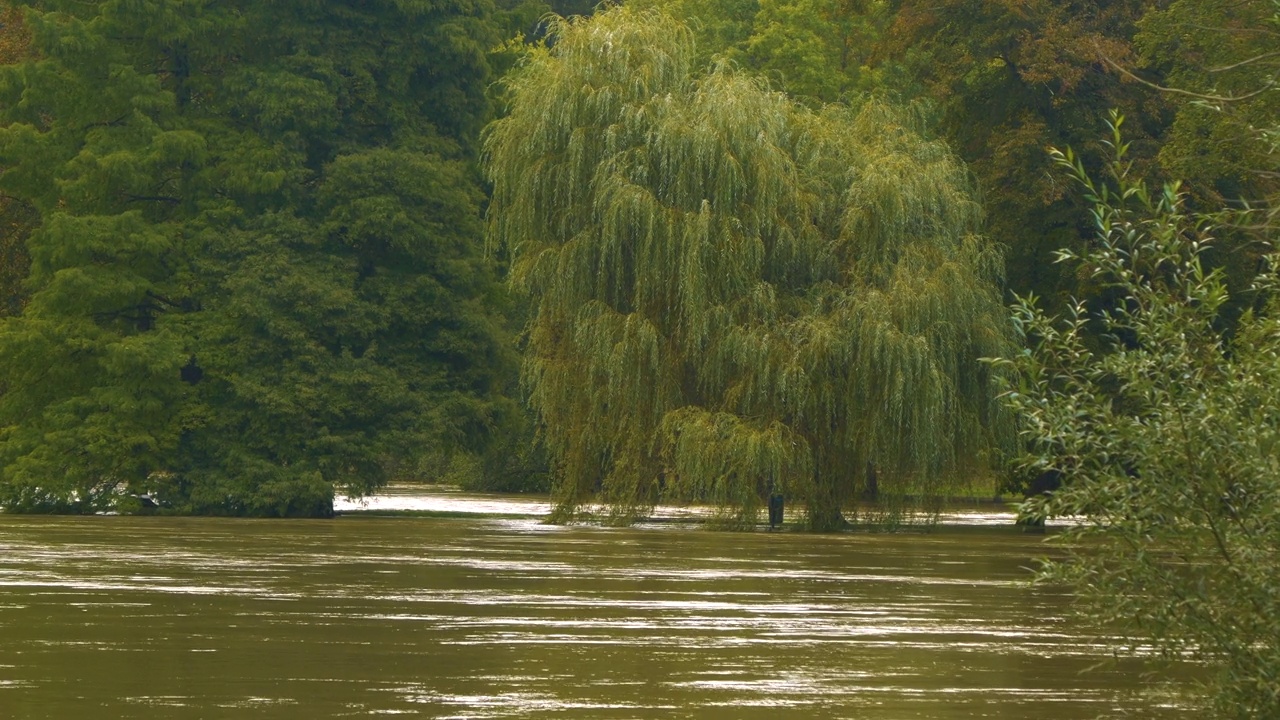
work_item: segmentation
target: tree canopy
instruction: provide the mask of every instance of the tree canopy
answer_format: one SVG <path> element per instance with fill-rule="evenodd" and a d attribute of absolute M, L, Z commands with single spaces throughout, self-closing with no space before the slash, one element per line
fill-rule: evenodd
<path fill-rule="evenodd" d="M 1277 131 L 1277 33 L 1280 29 L 1280 7 L 1271 0 L 1250 0 L 1246 2 L 1171 2 L 1144 15 L 1134 41 L 1141 53 L 1143 81 L 1149 76 L 1165 86 L 1163 92 L 1177 102 L 1177 111 L 1160 152 L 1161 163 L 1177 176 L 1189 181 L 1198 195 L 1207 197 L 1213 205 L 1229 204 L 1238 208 L 1267 206 L 1273 214 L 1280 198 L 1280 175 L 1276 163 Z"/>
<path fill-rule="evenodd" d="M 95 510 L 122 491 L 154 493 L 175 510 L 276 515 L 327 514 L 335 491 L 365 492 L 430 448 L 482 446 L 510 404 L 496 394 L 507 353 L 493 312 L 493 272 L 481 252 L 480 185 L 471 163 L 475 136 L 488 115 L 486 49 L 495 39 L 483 4 L 441 1 L 334 3 L 208 3 L 198 0 L 80 3 L 47 0 L 28 7 L 34 56 L 0 69 L 2 190 L 34 206 L 39 224 L 30 238 L 29 304 L 0 325 L 0 503 L 14 510 Z"/>
<path fill-rule="evenodd" d="M 780 488 L 804 503 L 813 528 L 835 528 L 847 501 L 870 489 L 888 498 L 930 498 L 981 467 L 1001 434 L 988 371 L 976 360 L 1007 351 L 1007 319 L 1000 301 L 1001 255 L 977 234 L 980 213 L 964 168 L 942 144 L 925 139 L 907 116 L 880 103 L 808 109 L 724 64 L 703 70 L 691 31 L 664 13 L 623 7 L 605 10 L 589 20 L 554 21 L 550 40 L 509 77 L 510 112 L 489 129 L 484 145 L 492 189 L 491 236 L 512 253 L 512 283 L 531 298 L 524 377 L 553 459 L 558 515 L 567 519 L 598 499 L 616 519 L 633 519 L 662 497 L 712 500 L 730 523 L 753 523 L 763 495 Z M 871 465 L 879 478 L 870 488 L 863 469 Z"/>
<path fill-rule="evenodd" d="M 695 25 L 705 56 L 719 56 L 766 75 L 777 87 L 803 102 L 853 100 L 868 94 L 913 104 L 930 118 L 930 126 L 975 174 L 984 206 L 986 235 L 1005 247 L 1009 287 L 1018 292 L 1034 291 L 1056 303 L 1082 291 L 1080 279 L 1043 260 L 1054 248 L 1080 246 L 1089 237 L 1085 206 L 1053 175 L 1045 150 L 1050 146 L 1090 147 L 1109 107 L 1131 114 L 1132 140 L 1147 150 L 1136 159 L 1150 161 L 1168 115 L 1163 97 L 1111 70 L 1105 57 L 1124 64 L 1136 58 L 1131 41 L 1150 4 L 1141 1 L 1064 3 L 1051 0 L 976 2 L 972 0 L 783 0 L 686 2 L 682 0 L 635 0 L 643 5 L 663 8 Z"/>

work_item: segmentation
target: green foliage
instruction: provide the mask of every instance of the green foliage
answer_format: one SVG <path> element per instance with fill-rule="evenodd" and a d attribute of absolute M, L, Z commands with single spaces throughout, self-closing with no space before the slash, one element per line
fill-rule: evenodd
<path fill-rule="evenodd" d="M 29 258 L 26 247 L 26 241 L 30 234 L 35 221 L 34 212 L 28 204 L 11 197 L 2 197 L 0 201 L 0 317 L 10 316 L 19 312 L 25 303 L 27 293 L 23 285 L 29 271 Z M 0 64 L 11 64 L 28 58 L 31 54 L 31 34 L 19 8 L 4 5 L 0 10 Z"/>
<path fill-rule="evenodd" d="M 1229 338 L 1221 331 L 1220 314 L 1229 297 L 1220 271 L 1208 270 L 1202 258 L 1220 228 L 1215 217 L 1187 212 L 1177 184 L 1155 192 L 1132 177 L 1118 118 L 1108 145 L 1114 153 L 1105 182 L 1094 181 L 1071 152 L 1054 156 L 1082 186 L 1092 206 L 1097 238 L 1086 252 L 1060 254 L 1115 290 L 1116 303 L 1096 314 L 1078 302 L 1064 320 L 1044 315 L 1029 298 L 1016 306 L 1016 320 L 1031 349 L 1007 363 L 1020 381 L 1004 398 L 1021 419 L 1029 468 L 1061 470 L 1064 488 L 1030 503 L 1028 511 L 1040 517 L 1074 516 L 1081 519 L 1061 536 L 1069 557 L 1045 565 L 1041 578 L 1071 585 L 1092 616 L 1112 624 L 1129 637 L 1132 648 L 1152 647 L 1165 659 L 1196 658 L 1212 668 L 1200 695 L 1219 717 L 1255 718 L 1280 716 L 1280 492 L 1276 471 L 1280 461 L 1280 325 L 1275 262 L 1256 277 L 1256 311 L 1246 312 Z M 1106 341 L 1100 349 L 1090 340 L 1100 332 Z"/>
<path fill-rule="evenodd" d="M 1198 0 L 1173 2 L 1145 14 L 1135 39 L 1146 65 L 1162 71 L 1165 84 L 1174 88 L 1171 99 L 1181 101 L 1167 140 L 1161 150 L 1161 160 L 1174 173 L 1189 180 L 1219 202 L 1257 202 L 1276 199 L 1280 192 L 1277 181 L 1274 134 L 1280 106 L 1275 93 L 1280 25 L 1280 5 L 1274 0 L 1252 0 L 1236 2 Z"/>
<path fill-rule="evenodd" d="M 1275 119 L 1280 110 L 1276 97 L 1280 5 L 1273 0 L 1215 2 L 1172 2 L 1153 9 L 1144 16 L 1134 40 L 1146 75 L 1159 78 L 1163 95 L 1176 110 L 1159 152 L 1159 160 L 1171 175 L 1185 179 L 1191 207 L 1230 207 L 1240 213 L 1222 232 L 1217 247 L 1205 254 L 1205 261 L 1224 270 L 1228 287 L 1236 297 L 1246 290 L 1264 253 L 1280 207 L 1280 168 L 1276 162 L 1280 126 Z M 1244 308 L 1232 301 L 1224 310 L 1225 321 L 1232 323 Z"/>
<path fill-rule="evenodd" d="M 494 311 L 498 292 L 481 248 L 479 175 L 471 168 L 471 148 L 488 112 L 486 51 L 495 39 L 483 3 L 440 1 L 344 3 L 208 3 L 197 0 L 83 3 L 49 0 L 27 10 L 36 50 L 33 57 L 1 69 L 0 187 L 35 207 L 40 222 L 30 239 L 29 304 L 0 328 L 0 503 L 12 509 L 96 510 L 123 492 L 154 492 L 173 511 L 287 516 L 328 514 L 333 492 L 364 493 L 439 447 L 480 452 L 514 408 L 499 396 L 510 360 Z"/>
<path fill-rule="evenodd" d="M 999 431 L 987 374 L 975 359 L 1005 352 L 1006 324 L 999 301 L 1000 256 L 974 234 L 980 216 L 963 169 L 942 145 L 926 141 L 901 115 L 880 104 L 808 110 L 724 65 L 703 72 L 691 30 L 662 13 L 615 7 L 588 21 L 555 21 L 550 47 L 538 48 L 510 78 L 511 114 L 492 125 L 485 140 L 494 195 L 490 211 L 492 237 L 513 255 L 512 283 L 532 299 L 524 377 L 552 458 L 557 517 L 567 520 L 595 500 L 618 522 L 643 514 L 662 496 L 714 501 L 738 524 L 751 524 L 762 493 L 777 485 L 805 502 L 813 528 L 839 526 L 842 506 L 864 488 L 862 471 L 870 461 L 879 466 L 886 498 L 933 497 L 983 462 Z"/>
<path fill-rule="evenodd" d="M 875 68 L 897 63 L 902 67 L 894 76 L 905 94 L 930 99 L 937 109 L 939 131 L 974 172 L 981 187 L 989 237 L 1007 248 L 1009 286 L 1018 293 L 1036 292 L 1056 307 L 1070 296 L 1097 292 L 1062 266 L 1043 262 L 1053 249 L 1083 245 L 1092 231 L 1081 219 L 1086 208 L 1055 175 L 1044 150 L 1051 146 L 1096 150 L 1096 130 L 1105 120 L 1107 108 L 1119 107 L 1133 118 L 1136 161 L 1148 162 L 1167 117 L 1162 97 L 1109 71 L 1105 56 L 1122 63 L 1132 58 L 1131 41 L 1137 22 L 1151 5 L 1143 0 L 1062 2 L 1047 0 L 979 2 L 975 0 L 900 0 L 877 48 Z"/>
<path fill-rule="evenodd" d="M 697 64 L 707 64 L 714 61 L 723 60 L 741 62 L 743 58 L 743 45 L 752 34 L 754 19 L 760 8 L 760 0 L 630 0 L 627 6 L 638 10 L 656 10 L 668 14 L 682 22 L 694 33 L 696 40 Z"/>
<path fill-rule="evenodd" d="M 828 102 L 855 97 L 859 94 L 878 89 L 880 77 L 869 65 L 871 56 L 889 17 L 888 4 L 880 0 L 761 0 L 758 11 L 753 20 L 753 32 L 741 46 L 746 66 L 776 80 L 779 86 L 792 96 Z"/>
<path fill-rule="evenodd" d="M 880 89 L 881 73 L 870 66 L 871 58 L 884 27 L 891 17 L 888 4 L 877 0 L 721 0 L 694 2 L 687 0 L 641 0 L 632 6 L 660 9 L 687 23 L 696 34 L 700 57 L 727 60 L 768 78 L 774 85 L 796 98 L 815 104 L 853 99 L 864 93 Z"/>
<path fill-rule="evenodd" d="M 929 129 L 945 139 L 976 176 L 984 207 L 986 235 L 1006 249 L 1009 285 L 1018 292 L 1037 291 L 1055 305 L 1072 292 L 1095 292 L 1058 266 L 1042 262 L 1052 248 L 1080 245 L 1089 235 L 1081 204 L 1053 175 L 1044 150 L 1051 145 L 1089 148 L 1108 107 L 1122 107 L 1144 123 L 1137 135 L 1148 161 L 1168 117 L 1163 97 L 1108 70 L 1108 59 L 1122 63 L 1132 60 L 1131 40 L 1150 4 L 1141 0 L 1066 3 L 1050 0 L 977 2 L 973 0 L 716 0 L 707 3 L 679 0 L 637 0 L 643 6 L 658 6 L 689 22 L 697 34 L 703 57 L 719 57 L 765 75 L 773 86 L 804 102 L 854 100 L 866 95 L 898 99 L 929 118 Z"/>
<path fill-rule="evenodd" d="M 27 294 L 24 284 L 30 270 L 30 261 L 26 246 L 26 242 L 31 233 L 35 220 L 35 214 L 28 204 L 11 199 L 0 200 L 0 317 L 18 314 L 26 302 Z"/>
<path fill-rule="evenodd" d="M 544 448 L 527 433 L 511 432 L 501 436 L 492 451 L 483 455 L 459 452 L 443 457 L 428 458 L 420 467 L 419 476 L 425 481 L 453 485 L 470 492 L 547 494 L 551 489 Z"/>

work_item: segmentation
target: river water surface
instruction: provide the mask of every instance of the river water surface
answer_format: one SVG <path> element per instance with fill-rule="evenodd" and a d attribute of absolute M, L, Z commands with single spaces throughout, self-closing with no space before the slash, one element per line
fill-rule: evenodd
<path fill-rule="evenodd" d="M 449 517 L 375 518 L 353 513 L 328 522 L 104 517 L 0 517 L 0 718 L 327 718 L 398 714 L 429 718 L 815 718 L 1010 718 L 1177 717 L 1176 711 L 1151 694 L 1137 660 L 1082 673 L 1112 655 L 1105 637 L 1068 619 L 1066 598 L 1051 589 L 1028 587 L 1026 569 L 1044 550 L 1040 539 L 997 527 L 943 527 L 930 534 L 715 533 L 676 524 L 630 529 L 545 526 L 535 518 Z M 453 508 L 500 512 L 521 501 L 449 496 Z"/>

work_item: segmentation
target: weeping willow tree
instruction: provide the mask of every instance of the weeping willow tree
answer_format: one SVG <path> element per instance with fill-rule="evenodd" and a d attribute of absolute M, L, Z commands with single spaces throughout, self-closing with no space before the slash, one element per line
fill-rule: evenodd
<path fill-rule="evenodd" d="M 807 110 L 728 66 L 698 67 L 691 31 L 664 14 L 615 7 L 587 20 L 555 21 L 548 42 L 509 77 L 509 114 L 489 127 L 486 138 L 487 170 L 495 189 L 490 214 L 492 237 L 512 256 L 511 282 L 531 299 L 524 380 L 554 461 L 556 517 L 562 521 L 598 508 L 620 522 L 642 515 L 661 499 L 710 501 L 727 524 L 753 524 L 765 497 L 776 490 L 801 503 L 814 530 L 843 525 L 849 501 L 872 490 L 896 509 L 904 498 L 935 498 L 982 468 L 1000 432 L 989 369 L 976 360 L 1005 352 L 1008 333 L 998 288 L 1002 258 L 975 234 L 980 214 L 965 172 L 945 147 L 920 136 L 910 119 L 880 104 Z"/>

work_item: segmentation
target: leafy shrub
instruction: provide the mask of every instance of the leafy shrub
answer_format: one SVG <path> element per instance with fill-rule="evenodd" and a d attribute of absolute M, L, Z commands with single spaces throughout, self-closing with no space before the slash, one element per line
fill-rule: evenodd
<path fill-rule="evenodd" d="M 1128 638 L 1129 648 L 1150 647 L 1167 660 L 1194 658 L 1210 668 L 1195 697 L 1222 717 L 1280 717 L 1280 310 L 1275 257 L 1254 278 L 1252 306 L 1231 326 L 1221 316 L 1228 294 L 1222 275 L 1201 260 L 1223 228 L 1223 217 L 1187 212 L 1176 183 L 1156 192 L 1131 177 L 1116 116 L 1109 144 L 1114 153 L 1105 182 L 1094 182 L 1070 151 L 1055 158 L 1083 186 L 1096 222 L 1097 241 L 1083 253 L 1061 252 L 1058 260 L 1073 262 L 1112 289 L 1105 309 L 1076 303 L 1066 318 L 1047 317 L 1029 297 L 1016 304 L 1014 319 L 1030 348 L 1012 359 L 991 362 L 1012 367 L 1017 381 L 1003 397 L 1021 419 L 1021 432 L 1028 450 L 1021 464 L 1027 472 L 1061 471 L 1064 487 L 1030 502 L 1026 511 L 1039 518 L 1073 516 L 1081 520 L 1059 537 L 1068 551 L 1065 559 L 1044 563 L 1041 579 L 1071 584 L 1089 615 L 1116 627 Z"/>

